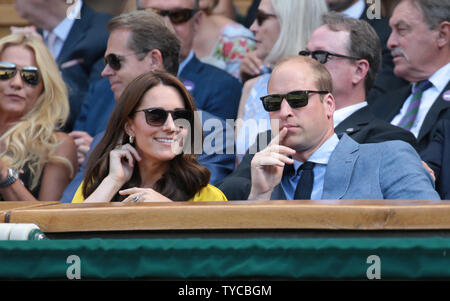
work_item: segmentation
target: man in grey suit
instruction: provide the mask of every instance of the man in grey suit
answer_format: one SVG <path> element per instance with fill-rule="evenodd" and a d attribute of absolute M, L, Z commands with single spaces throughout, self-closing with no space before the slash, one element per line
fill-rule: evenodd
<path fill-rule="evenodd" d="M 335 133 L 333 125 L 333 115 L 335 108 L 331 76 L 325 67 L 318 62 L 308 57 L 293 57 L 280 62 L 274 69 L 268 85 L 268 95 L 262 98 L 264 107 L 270 113 L 272 132 L 279 132 L 266 148 L 255 154 L 251 164 L 251 190 L 248 200 L 288 199 L 407 199 L 440 200 L 439 196 L 434 188 L 433 180 L 430 175 L 423 167 L 419 156 L 409 144 L 399 141 L 392 141 L 374 144 L 358 144 L 344 133 L 340 139 Z"/>

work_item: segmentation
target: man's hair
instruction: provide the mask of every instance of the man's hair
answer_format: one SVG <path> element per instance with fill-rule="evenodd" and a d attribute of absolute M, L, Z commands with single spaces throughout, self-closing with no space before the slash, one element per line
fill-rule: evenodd
<path fill-rule="evenodd" d="M 349 39 L 349 43 L 347 46 L 348 55 L 354 57 L 367 60 L 369 64 L 369 69 L 365 79 L 365 91 L 367 96 L 374 83 L 376 76 L 381 64 L 381 43 L 377 34 L 371 25 L 365 21 L 351 18 L 339 13 L 333 12 L 329 12 L 323 16 L 323 22 L 331 31 L 342 31 L 349 32 L 350 36 Z"/>
<path fill-rule="evenodd" d="M 422 13 L 424 17 L 425 22 L 430 30 L 436 29 L 441 23 L 446 21 L 449 22 L 450 20 L 450 0 L 403 0 L 398 2 L 400 3 L 404 1 L 409 1 L 416 5 L 416 6 Z"/>
<path fill-rule="evenodd" d="M 107 26 L 110 33 L 118 29 L 128 29 L 132 32 L 129 38 L 126 42 L 128 47 L 135 52 L 138 59 L 141 60 L 152 50 L 157 49 L 161 52 L 164 67 L 166 71 L 176 76 L 179 68 L 180 42 L 172 27 L 165 22 L 165 19 L 153 12 L 141 10 L 142 11 L 134 11 L 120 15 L 111 19 Z"/>
<path fill-rule="evenodd" d="M 303 63 L 307 64 L 310 68 L 313 76 L 315 80 L 316 89 L 320 91 L 327 91 L 331 93 L 333 90 L 332 79 L 331 75 L 325 66 L 317 61 L 309 57 L 303 56 L 291 56 L 281 60 L 276 64 L 274 69 L 283 64 L 286 63 L 290 64 L 296 62 Z M 323 100 L 324 95 L 322 93 L 319 99 Z"/>

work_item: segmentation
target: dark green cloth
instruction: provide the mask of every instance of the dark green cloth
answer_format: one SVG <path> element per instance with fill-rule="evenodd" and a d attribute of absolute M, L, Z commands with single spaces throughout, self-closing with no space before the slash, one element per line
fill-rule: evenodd
<path fill-rule="evenodd" d="M 377 255 L 381 262 L 381 279 L 416 279 L 420 278 L 437 279 L 450 279 L 450 238 L 431 237 L 426 238 L 310 238 L 276 239 L 272 238 L 252 239 L 120 239 L 56 240 L 34 241 L 0 241 L 0 278 L 27 279 L 66 279 L 66 271 L 72 265 L 66 262 L 69 255 L 77 255 L 81 261 L 81 279 L 320 279 L 367 279 L 366 272 L 373 262 L 367 263 L 367 258 L 372 255 Z"/>

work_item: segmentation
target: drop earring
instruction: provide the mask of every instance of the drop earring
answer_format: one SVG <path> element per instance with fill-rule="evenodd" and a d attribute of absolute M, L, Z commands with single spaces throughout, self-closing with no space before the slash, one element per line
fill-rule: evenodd
<path fill-rule="evenodd" d="M 129 136 L 129 143 L 132 144 L 134 143 L 134 137 L 133 136 Z"/>

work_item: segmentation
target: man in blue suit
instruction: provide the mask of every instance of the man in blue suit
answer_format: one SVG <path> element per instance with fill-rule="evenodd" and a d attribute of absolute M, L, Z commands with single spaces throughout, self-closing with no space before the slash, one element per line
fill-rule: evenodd
<path fill-rule="evenodd" d="M 230 119 L 236 119 L 241 94 L 242 86 L 240 82 L 225 71 L 208 64 L 203 63 L 199 61 L 192 50 L 193 40 L 199 25 L 199 19 L 201 14 L 198 14 L 199 8 L 198 0 L 142 0 L 137 1 L 138 9 L 145 9 L 153 11 L 165 17 L 165 19 L 171 23 L 177 35 L 181 42 L 180 61 L 180 68 L 179 77 L 194 98 L 195 104 L 197 108 L 210 113 L 225 120 Z"/>
<path fill-rule="evenodd" d="M 105 51 L 108 37 L 106 25 L 112 16 L 97 12 L 88 7 L 82 0 L 73 1 L 51 0 L 16 0 L 15 7 L 20 16 L 26 19 L 32 24 L 38 27 L 48 48 L 53 55 L 61 71 L 64 80 L 68 87 L 70 106 L 70 116 L 63 130 L 70 132 L 80 112 L 82 103 L 88 91 L 89 84 L 99 80 L 101 71 L 103 67 L 103 55 Z M 69 2 L 74 4 L 69 6 Z"/>
<path fill-rule="evenodd" d="M 401 141 L 393 141 L 371 144 L 358 144 L 344 133 L 340 139 L 335 133 L 333 125 L 334 97 L 330 92 L 332 88 L 331 76 L 323 65 L 313 59 L 305 57 L 294 57 L 283 61 L 275 67 L 268 85 L 268 96 L 263 98 L 264 108 L 269 111 L 273 130 L 279 130 L 279 134 L 261 151 L 256 153 L 251 163 L 251 190 L 248 200 L 288 199 L 406 199 L 439 200 L 431 175 L 423 168 L 420 157 L 410 145 Z"/>

